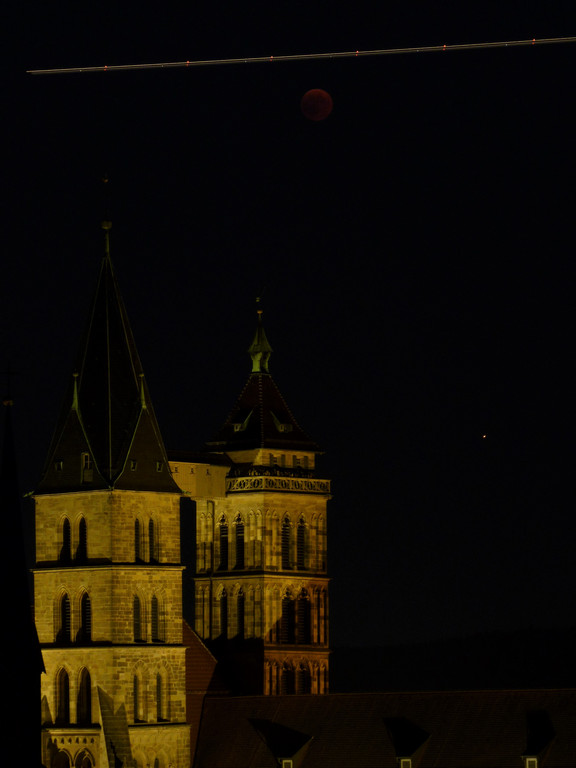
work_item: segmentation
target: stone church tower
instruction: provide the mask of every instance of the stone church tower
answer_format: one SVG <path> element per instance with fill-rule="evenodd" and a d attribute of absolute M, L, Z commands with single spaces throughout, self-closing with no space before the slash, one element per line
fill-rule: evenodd
<path fill-rule="evenodd" d="M 190 761 L 189 729 L 185 721 L 185 653 L 182 616 L 182 568 L 180 564 L 180 491 L 173 480 L 135 344 L 109 256 L 109 224 L 104 223 L 106 250 L 83 342 L 42 477 L 34 493 L 36 524 L 36 561 L 34 573 L 35 620 L 46 671 L 42 678 L 42 762 L 51 768 L 85 768 L 122 765 L 143 768 L 188 768 Z"/>
<path fill-rule="evenodd" d="M 195 603 L 195 630 L 217 656 L 234 692 L 255 694 L 328 693 L 329 646 L 328 623 L 327 528 L 327 502 L 330 497 L 330 481 L 316 477 L 316 459 L 321 450 L 298 425 L 269 372 L 270 348 L 259 311 L 256 334 L 249 350 L 252 361 L 252 371 L 228 419 L 202 457 L 170 456 L 174 478 L 195 503 L 196 514 L 194 579 Z"/>

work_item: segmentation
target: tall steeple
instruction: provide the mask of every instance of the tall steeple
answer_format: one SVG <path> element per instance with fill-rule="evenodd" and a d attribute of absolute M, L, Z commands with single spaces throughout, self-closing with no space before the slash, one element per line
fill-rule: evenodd
<path fill-rule="evenodd" d="M 36 490 L 41 493 L 110 488 L 138 490 L 178 491 L 170 474 L 165 450 L 128 319 L 118 286 L 110 255 L 110 221 L 103 222 L 105 250 L 95 294 L 75 368 L 70 382 L 68 395 L 55 432 L 42 479 Z"/>
<path fill-rule="evenodd" d="M 299 426 L 269 372 L 271 348 L 264 330 L 261 309 L 258 305 L 258 324 L 249 351 L 253 367 L 237 402 L 206 453 L 206 468 L 178 462 L 183 487 L 196 500 L 195 629 L 222 664 L 232 691 L 244 694 L 329 693 L 329 629 L 327 555 L 327 504 L 330 498 L 330 481 L 316 475 L 316 459 L 321 450 Z"/>
<path fill-rule="evenodd" d="M 161 765 L 190 768 L 190 729 L 186 722 L 186 649 L 183 643 L 182 604 L 182 566 L 180 562 L 180 490 L 173 481 L 141 365 L 110 258 L 110 223 L 104 222 L 105 248 L 94 298 L 67 397 L 48 456 L 45 472 L 34 494 L 36 528 L 34 582 L 35 620 L 46 670 L 41 680 L 42 759 L 45 766 Z"/>

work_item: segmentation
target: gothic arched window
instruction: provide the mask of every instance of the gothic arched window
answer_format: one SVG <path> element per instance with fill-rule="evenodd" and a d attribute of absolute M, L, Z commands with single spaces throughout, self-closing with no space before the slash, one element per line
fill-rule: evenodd
<path fill-rule="evenodd" d="M 68 724 L 70 720 L 70 694 L 69 677 L 67 671 L 61 668 L 56 677 L 56 724 Z"/>
<path fill-rule="evenodd" d="M 162 618 L 160 610 L 160 603 L 156 595 L 153 594 L 151 602 L 151 634 L 153 642 L 160 642 L 164 641 L 163 634 Z"/>
<path fill-rule="evenodd" d="M 311 677 L 309 669 L 304 666 L 305 665 L 300 665 L 297 671 L 296 680 L 296 692 L 299 694 L 311 694 Z"/>
<path fill-rule="evenodd" d="M 82 750 L 76 757 L 74 764 L 75 768 L 93 768 L 94 763 L 90 754 L 86 750 Z"/>
<path fill-rule="evenodd" d="M 303 590 L 298 597 L 296 609 L 297 616 L 296 627 L 296 642 L 300 644 L 307 644 L 311 643 L 311 617 L 310 602 L 306 590 Z"/>
<path fill-rule="evenodd" d="M 158 562 L 158 548 L 157 533 L 155 527 L 154 521 L 151 519 L 148 526 L 149 546 L 149 562 Z"/>
<path fill-rule="evenodd" d="M 133 636 L 134 642 L 142 642 L 144 638 L 143 635 L 142 617 L 141 602 L 139 596 L 134 596 L 133 601 Z"/>
<path fill-rule="evenodd" d="M 88 671 L 85 667 L 81 673 L 79 683 L 77 702 L 77 723 L 84 725 L 90 724 L 92 721 L 91 686 L 91 679 Z"/>
<path fill-rule="evenodd" d="M 143 699 L 141 689 L 141 682 L 138 675 L 134 675 L 133 680 L 133 716 L 134 722 L 141 722 L 144 720 L 143 705 Z"/>
<path fill-rule="evenodd" d="M 236 569 L 244 569 L 245 565 L 245 531 L 244 524 L 239 515 L 235 522 L 235 546 L 236 552 L 235 565 Z"/>
<path fill-rule="evenodd" d="M 220 552 L 219 567 L 220 570 L 228 570 L 229 565 L 228 548 L 228 525 L 225 519 L 222 518 L 219 525 L 219 548 Z"/>
<path fill-rule="evenodd" d="M 291 568 L 290 546 L 291 532 L 291 525 L 289 520 L 286 516 L 282 522 L 281 537 L 281 549 L 282 569 L 286 570 Z"/>
<path fill-rule="evenodd" d="M 280 691 L 281 695 L 291 695 L 295 693 L 295 676 L 293 668 L 285 663 L 281 673 L 280 686 Z"/>
<path fill-rule="evenodd" d="M 290 593 L 286 593 L 282 600 L 282 608 L 280 632 L 280 642 L 284 644 L 293 644 L 295 641 L 295 608 L 294 601 Z"/>
<path fill-rule="evenodd" d="M 62 525 L 62 546 L 59 555 L 59 561 L 63 563 L 69 563 L 71 560 L 71 528 L 69 520 L 65 518 Z"/>
<path fill-rule="evenodd" d="M 79 534 L 78 545 L 75 558 L 77 562 L 81 563 L 85 563 L 87 559 L 87 525 L 84 517 L 81 517 L 79 524 Z"/>
<path fill-rule="evenodd" d="M 59 624 L 57 634 L 57 642 L 60 644 L 69 644 L 71 641 L 71 608 L 69 596 L 67 594 L 63 594 L 60 599 L 58 620 Z"/>
<path fill-rule="evenodd" d="M 69 754 L 65 750 L 61 749 L 56 752 L 51 761 L 52 768 L 70 768 L 71 764 L 71 760 Z"/>
<path fill-rule="evenodd" d="M 307 531 L 304 519 L 300 519 L 297 529 L 297 544 L 296 542 L 297 550 L 297 569 L 302 570 L 306 569 L 306 535 Z"/>
<path fill-rule="evenodd" d="M 156 717 L 157 721 L 167 721 L 167 699 L 166 682 L 162 674 L 159 671 L 156 676 Z"/>
<path fill-rule="evenodd" d="M 244 639 L 245 635 L 245 598 L 244 593 L 241 588 L 237 596 L 237 635 L 239 639 Z"/>
<path fill-rule="evenodd" d="M 141 537 L 142 537 L 140 521 L 136 518 L 134 525 L 134 558 L 136 563 L 142 562 L 142 546 Z"/>
<path fill-rule="evenodd" d="M 90 643 L 92 639 L 92 617 L 90 597 L 87 593 L 84 593 L 81 600 L 80 607 L 80 613 L 81 623 L 77 638 L 79 643 Z"/>
<path fill-rule="evenodd" d="M 228 603 L 226 590 L 223 590 L 219 602 L 220 626 L 220 636 L 225 639 L 228 635 Z"/>

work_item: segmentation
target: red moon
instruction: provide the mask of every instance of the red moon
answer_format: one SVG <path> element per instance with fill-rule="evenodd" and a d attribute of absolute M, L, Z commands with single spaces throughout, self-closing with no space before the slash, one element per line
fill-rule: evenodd
<path fill-rule="evenodd" d="M 305 117 L 313 121 L 320 121 L 326 119 L 331 113 L 333 106 L 333 100 L 329 93 L 321 89 L 311 89 L 304 94 L 301 101 L 301 110 Z"/>

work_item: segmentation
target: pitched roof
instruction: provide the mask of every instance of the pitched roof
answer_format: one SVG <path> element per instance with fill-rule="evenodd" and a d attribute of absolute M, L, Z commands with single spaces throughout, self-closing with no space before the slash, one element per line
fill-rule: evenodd
<path fill-rule="evenodd" d="M 188 623 L 183 621 L 183 643 L 186 648 L 186 718 L 191 727 L 190 734 L 190 745 L 192 758 L 195 752 L 205 697 L 212 693 L 226 694 L 227 690 L 220 679 L 217 667 L 217 661 Z"/>
<path fill-rule="evenodd" d="M 186 689 L 188 693 L 199 693 L 204 694 L 208 692 L 221 694 L 226 693 L 227 689 L 220 678 L 217 668 L 217 660 L 190 625 L 184 620 L 183 625 L 183 643 L 186 647 Z"/>
<path fill-rule="evenodd" d="M 414 768 L 518 768 L 524 756 L 540 757 L 545 768 L 566 768 L 573 763 L 576 752 L 576 689 L 525 690 L 430 692 L 222 698 L 206 700 L 195 760 L 195 768 L 230 768 L 240 765 L 250 768 L 276 768 L 280 760 L 294 758 L 294 768 L 397 768 L 399 757 L 412 758 Z M 266 732 L 275 738 L 264 738 Z"/>
<path fill-rule="evenodd" d="M 35 492 L 45 493 L 108 488 L 179 492 L 170 474 L 166 454 L 126 312 L 119 290 L 109 253 L 109 225 L 106 229 L 106 252 L 102 262 L 97 286 L 86 329 L 65 403 L 52 441 L 43 476 Z M 90 471 L 82 473 L 81 454 L 88 454 L 91 466 Z"/>
<path fill-rule="evenodd" d="M 221 429 L 207 445 L 211 450 L 228 451 L 263 448 L 312 451 L 317 453 L 321 449 L 304 431 L 296 421 L 269 371 L 268 364 L 272 349 L 267 339 L 262 322 L 262 313 L 258 312 L 258 327 L 248 351 L 252 360 L 252 371 L 235 405 Z"/>

